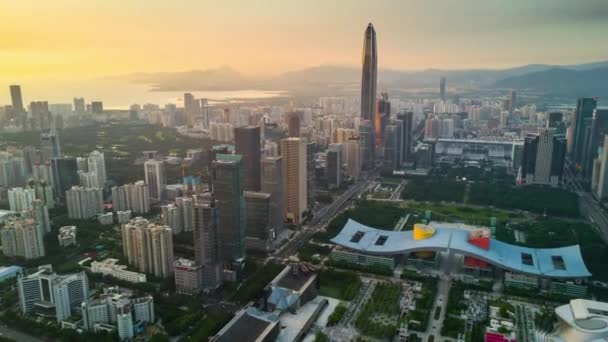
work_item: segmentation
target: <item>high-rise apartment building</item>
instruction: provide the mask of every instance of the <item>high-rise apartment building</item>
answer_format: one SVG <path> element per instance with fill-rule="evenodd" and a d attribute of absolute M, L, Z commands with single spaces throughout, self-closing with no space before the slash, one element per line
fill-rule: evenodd
<path fill-rule="evenodd" d="M 243 195 L 244 187 L 244 182 L 242 157 L 239 155 L 218 154 L 215 161 L 212 162 L 212 187 L 216 204 L 219 210 L 219 234 L 220 256 L 224 262 L 229 262 L 241 258 L 245 256 L 245 207 Z"/>
<path fill-rule="evenodd" d="M 66 191 L 66 201 L 68 212 L 68 217 L 74 219 L 88 219 L 100 214 L 104 213 L 104 209 L 103 190 L 100 188 L 86 188 L 74 186 L 72 188 Z"/>
<path fill-rule="evenodd" d="M 247 171 L 244 174 L 245 190 L 252 191 L 260 191 L 260 161 L 261 157 L 260 134 L 260 126 L 246 126 L 244 127 L 238 127 L 234 129 L 235 153 L 242 156 L 243 169 Z"/>
<path fill-rule="evenodd" d="M 307 157 L 306 147 L 306 142 L 299 138 L 287 138 L 281 140 L 280 148 L 283 161 L 283 175 L 284 209 L 288 220 L 297 225 L 302 222 L 302 215 L 307 207 L 307 183 L 306 179 L 307 171 L 306 163 Z"/>
<path fill-rule="evenodd" d="M 16 156 L 10 153 L 6 152 L 0 152 L 0 186 L 5 187 L 10 187 L 23 186 L 25 182 L 25 170 L 26 170 L 24 158 Z"/>
<path fill-rule="evenodd" d="M 99 187 L 103 188 L 107 179 L 106 171 L 104 154 L 101 152 L 95 150 L 89 154 L 87 159 L 88 167 L 88 172 L 94 173 L 97 179 L 98 188 Z"/>
<path fill-rule="evenodd" d="M 19 256 L 28 259 L 33 259 L 45 256 L 45 249 L 43 240 L 44 228 L 34 218 L 28 217 L 11 217 L 5 221 L 2 229 L 0 229 L 0 239 L 2 243 L 2 251 L 4 255 L 11 257 Z"/>
<path fill-rule="evenodd" d="M 215 288 L 221 284 L 221 267 L 220 250 L 221 246 L 219 240 L 220 236 L 219 231 L 219 213 L 212 193 L 206 193 L 198 196 L 194 204 L 194 230 L 193 234 L 194 238 L 195 260 L 198 264 L 202 266 L 202 286 L 208 288 Z"/>
<path fill-rule="evenodd" d="M 144 181 L 138 181 L 134 183 L 125 184 L 121 186 L 115 186 L 111 188 L 113 209 L 115 211 L 121 211 L 130 210 L 135 213 L 140 214 L 144 214 L 149 212 L 150 208 L 149 187 Z"/>
<path fill-rule="evenodd" d="M 11 211 L 19 212 L 32 209 L 32 203 L 36 198 L 36 194 L 34 189 L 26 189 L 18 187 L 16 188 L 12 188 L 8 190 L 7 195 L 8 195 L 9 207 Z"/>
<path fill-rule="evenodd" d="M 136 217 L 127 223 L 122 225 L 123 254 L 127 257 L 129 263 L 136 267 L 142 272 L 152 274 L 158 277 L 166 278 L 173 274 L 173 269 L 174 261 L 172 231 L 168 226 L 154 224 L 141 217 Z"/>
<path fill-rule="evenodd" d="M 149 160 L 144 163 L 145 181 L 148 186 L 150 199 L 153 202 L 158 202 L 162 201 L 164 197 L 163 194 L 164 188 L 166 184 L 166 179 L 164 162 L 160 160 Z"/>
<path fill-rule="evenodd" d="M 59 137 L 55 129 L 52 129 L 48 132 L 41 133 L 40 151 L 41 155 L 41 160 L 44 162 L 50 160 L 54 158 L 60 158 L 62 154 L 61 155 L 61 150 L 60 146 Z"/>

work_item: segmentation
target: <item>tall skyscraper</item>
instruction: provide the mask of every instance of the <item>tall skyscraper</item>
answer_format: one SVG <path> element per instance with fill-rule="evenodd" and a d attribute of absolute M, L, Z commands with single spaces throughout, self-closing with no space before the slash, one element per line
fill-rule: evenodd
<path fill-rule="evenodd" d="M 53 173 L 53 188 L 55 192 L 55 196 L 58 198 L 64 198 L 65 192 L 73 186 L 79 184 L 79 177 L 77 171 L 77 162 L 75 158 L 67 157 L 51 158 L 51 165 Z"/>
<path fill-rule="evenodd" d="M 89 154 L 87 159 L 88 163 L 88 171 L 95 173 L 95 176 L 97 179 L 98 188 L 99 187 L 103 188 L 107 179 L 106 172 L 104 153 L 95 150 Z"/>
<path fill-rule="evenodd" d="M 53 128 L 48 132 L 42 133 L 40 138 L 41 140 L 40 146 L 41 154 L 41 158 L 43 162 L 44 162 L 53 158 L 57 158 L 61 157 L 61 150 L 60 146 L 59 137 L 55 129 Z"/>
<path fill-rule="evenodd" d="M 287 138 L 281 140 L 281 155 L 283 159 L 283 173 L 284 207 L 286 214 L 288 220 L 297 225 L 302 222 L 302 215 L 307 207 L 307 183 L 306 179 L 307 171 L 306 162 L 307 158 L 306 147 L 306 142 L 299 138 Z"/>
<path fill-rule="evenodd" d="M 249 191 L 245 191 L 244 194 L 245 205 L 246 246 L 250 250 L 258 250 L 267 251 L 271 248 L 271 243 L 275 236 L 275 233 L 271 226 L 271 195 L 267 193 Z"/>
<path fill-rule="evenodd" d="M 90 103 L 91 109 L 91 113 L 94 114 L 103 114 L 104 109 L 103 108 L 103 102 L 99 101 L 94 101 Z"/>
<path fill-rule="evenodd" d="M 374 137 L 373 128 L 373 123 L 369 120 L 363 120 L 360 125 L 359 130 L 360 143 L 362 166 L 363 169 L 372 169 L 374 166 L 374 159 L 373 152 L 374 148 L 373 135 Z"/>
<path fill-rule="evenodd" d="M 139 271 L 146 273 L 153 274 L 158 277 L 166 278 L 173 274 L 173 270 L 174 262 L 172 232 L 168 226 L 162 225 L 156 225 L 141 217 L 136 217 L 121 227 L 123 247 L 123 254 L 127 256 L 128 262 L 138 268 Z"/>
<path fill-rule="evenodd" d="M 195 261 L 202 266 L 202 283 L 204 287 L 215 288 L 221 283 L 221 279 L 219 231 L 219 213 L 212 193 L 207 193 L 197 196 L 194 206 L 194 229 L 193 233 L 194 237 Z"/>
<path fill-rule="evenodd" d="M 524 147 L 520 177 L 520 182 L 527 184 L 543 184 L 557 186 L 561 183 L 563 173 L 565 153 L 566 151 L 565 139 L 561 136 L 554 136 L 552 129 L 541 128 L 538 134 L 532 134 L 527 136 L 524 143 Z"/>
<path fill-rule="evenodd" d="M 594 177 L 597 181 L 597 185 L 592 188 L 597 198 L 601 200 L 608 196 L 608 140 L 604 134 L 603 139 L 603 143 L 596 161 L 599 165 L 599 166 Z"/>
<path fill-rule="evenodd" d="M 444 101 L 446 100 L 446 77 L 444 76 L 443 75 L 440 79 L 440 85 L 439 89 L 440 99 Z"/>
<path fill-rule="evenodd" d="M 436 139 L 439 135 L 439 121 L 435 116 L 431 115 L 430 115 L 426 118 L 425 122 L 424 137 L 426 139 Z"/>
<path fill-rule="evenodd" d="M 509 113 L 513 113 L 516 107 L 516 91 L 514 90 L 510 90 L 508 94 L 509 95 L 508 104 L 508 108 Z"/>
<path fill-rule="evenodd" d="M 283 172 L 283 161 L 282 157 L 267 157 L 261 160 L 261 191 L 270 194 L 270 224 L 272 228 L 278 236 L 282 231 L 283 223 L 285 219 L 284 208 Z"/>
<path fill-rule="evenodd" d="M 343 178 L 343 144 L 330 144 L 327 151 L 325 175 L 326 177 L 328 188 L 338 188 L 341 186 Z"/>
<path fill-rule="evenodd" d="M 288 135 L 288 137 L 300 137 L 301 127 L 301 120 L 302 112 L 297 111 L 287 112 Z"/>
<path fill-rule="evenodd" d="M 344 154 L 345 156 L 346 170 L 345 174 L 351 177 L 355 180 L 358 180 L 361 170 L 361 151 L 358 137 L 352 137 L 344 143 L 345 145 Z"/>
<path fill-rule="evenodd" d="M 361 96 L 361 119 L 374 122 L 375 105 L 376 101 L 377 69 L 377 57 L 376 34 L 373 25 L 369 23 L 364 34 L 363 52 L 362 61 L 362 73 Z"/>
<path fill-rule="evenodd" d="M 583 168 L 583 161 L 585 133 L 588 129 L 588 124 L 593 117 L 593 113 L 597 106 L 597 98 L 579 98 L 577 102 L 577 106 L 572 118 L 571 128 L 571 135 L 572 141 L 567 144 L 571 147 L 570 151 L 572 160 L 579 168 Z"/>
<path fill-rule="evenodd" d="M 398 137 L 399 133 L 396 125 L 391 124 L 386 127 L 386 137 L 384 147 L 383 172 L 390 174 L 392 174 L 393 171 L 398 168 L 399 151 L 398 146 Z"/>
<path fill-rule="evenodd" d="M 315 153 L 317 150 L 315 142 L 306 142 L 306 169 L 307 173 L 306 177 L 307 191 L 307 205 L 310 206 L 314 205 L 315 189 L 315 183 L 316 179 L 315 172 Z"/>
<path fill-rule="evenodd" d="M 145 181 L 149 188 L 149 192 L 150 200 L 154 202 L 158 202 L 162 201 L 164 197 L 163 194 L 164 188 L 166 184 L 166 178 L 165 171 L 164 162 L 159 160 L 149 160 L 144 163 Z"/>
<path fill-rule="evenodd" d="M 188 126 L 190 127 L 194 126 L 195 122 L 196 115 L 198 111 L 197 109 L 197 105 L 200 106 L 200 101 L 199 104 L 191 93 L 184 93 L 184 110 L 186 115 L 187 121 Z"/>
<path fill-rule="evenodd" d="M 235 153 L 242 156 L 243 167 L 246 171 L 244 174 L 245 190 L 252 191 L 260 191 L 260 161 L 261 157 L 260 136 L 260 126 L 246 126 L 244 127 L 238 127 L 234 129 Z"/>
<path fill-rule="evenodd" d="M 86 108 L 85 99 L 81 97 L 79 98 L 74 98 L 73 101 L 73 108 L 75 113 L 78 114 L 82 115 L 82 114 L 86 113 Z"/>
<path fill-rule="evenodd" d="M 401 147 L 400 149 L 401 155 L 399 159 L 400 163 L 412 161 L 413 135 L 413 121 L 414 113 L 410 111 L 408 112 L 404 112 L 397 115 L 397 119 L 402 121 L 401 130 Z"/>
<path fill-rule="evenodd" d="M 18 117 L 24 114 L 25 112 L 20 85 L 11 85 L 9 86 L 11 98 L 12 103 L 13 117 Z"/>
<path fill-rule="evenodd" d="M 220 256 L 224 262 L 230 262 L 245 256 L 245 207 L 243 194 L 244 186 L 243 168 L 242 157 L 239 155 L 234 155 L 218 154 L 212 164 L 212 187 L 215 198 L 216 204 L 219 210 L 219 234 Z"/>
<path fill-rule="evenodd" d="M 384 143 L 384 135 L 385 129 L 388 124 L 390 117 L 390 103 L 388 100 L 388 93 L 382 93 L 381 98 L 377 100 L 376 105 L 376 111 L 374 119 L 374 127 L 375 147 L 377 150 L 381 149 Z"/>
<path fill-rule="evenodd" d="M 374 151 L 375 138 L 374 137 L 375 109 L 376 101 L 377 69 L 377 57 L 376 34 L 372 24 L 369 23 L 364 35 L 363 53 L 362 60 L 362 73 L 361 96 L 361 121 L 370 121 L 371 132 L 365 132 L 372 136 L 363 138 L 361 142 L 364 146 L 361 148 L 366 152 L 362 154 L 364 167 L 369 168 L 373 166 L 375 156 Z"/>
<path fill-rule="evenodd" d="M 589 180 L 591 179 L 593 166 L 593 161 L 598 155 L 598 150 L 603 144 L 603 136 L 608 133 L 608 107 L 597 107 L 594 111 L 592 116 L 589 134 L 585 136 L 584 144 L 584 150 L 582 158 L 582 170 L 584 179 Z"/>

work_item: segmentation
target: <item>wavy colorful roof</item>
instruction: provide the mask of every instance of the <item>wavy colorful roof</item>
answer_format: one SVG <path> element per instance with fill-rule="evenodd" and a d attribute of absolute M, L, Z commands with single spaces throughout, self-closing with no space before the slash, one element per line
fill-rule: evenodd
<path fill-rule="evenodd" d="M 419 251 L 451 251 L 483 260 L 498 267 L 517 272 L 551 278 L 583 278 L 592 276 L 584 262 L 578 245 L 555 248 L 529 248 L 508 244 L 495 239 L 491 239 L 490 248 L 486 250 L 474 245 L 469 242 L 469 231 L 457 229 L 437 228 L 435 234 L 426 239 L 420 240 L 414 240 L 412 231 L 388 231 L 372 228 L 349 219 L 339 234 L 330 240 L 336 244 L 352 250 L 378 255 L 387 255 L 402 254 Z"/>

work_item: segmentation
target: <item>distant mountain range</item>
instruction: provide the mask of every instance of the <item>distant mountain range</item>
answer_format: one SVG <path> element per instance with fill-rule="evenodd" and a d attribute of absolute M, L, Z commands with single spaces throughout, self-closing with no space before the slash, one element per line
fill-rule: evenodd
<path fill-rule="evenodd" d="M 557 66 L 559 65 L 532 64 L 514 68 L 500 69 L 443 70 L 431 69 L 417 71 L 408 71 L 385 69 L 379 69 L 378 88 L 392 91 L 417 88 L 438 88 L 440 76 L 446 76 L 448 87 L 468 89 L 485 88 L 512 88 L 518 90 L 532 90 L 536 92 L 560 95 L 564 94 L 578 96 L 608 96 L 608 61 L 583 64 Z M 133 82 L 151 85 L 154 90 L 165 91 L 240 90 L 245 89 L 274 90 L 284 90 L 299 94 L 334 94 L 358 92 L 361 74 L 358 67 L 322 65 L 284 73 L 274 77 L 252 77 L 244 75 L 227 66 L 215 69 L 186 71 L 181 72 L 143 73 L 130 74 L 122 77 Z"/>

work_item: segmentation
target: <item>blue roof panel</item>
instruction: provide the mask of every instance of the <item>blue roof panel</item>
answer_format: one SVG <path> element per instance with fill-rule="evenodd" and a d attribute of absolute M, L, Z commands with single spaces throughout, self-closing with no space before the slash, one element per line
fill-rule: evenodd
<path fill-rule="evenodd" d="M 458 229 L 436 228 L 436 233 L 427 239 L 419 240 L 413 240 L 412 231 L 386 231 L 372 228 L 349 219 L 340 233 L 331 240 L 335 244 L 354 250 L 377 255 L 384 255 L 403 254 L 422 250 L 445 251 L 452 251 L 486 261 L 499 267 L 518 272 L 539 276 L 558 278 L 582 278 L 591 276 L 584 262 L 578 245 L 556 248 L 539 249 L 513 245 L 494 239 L 490 239 L 490 248 L 486 250 L 470 243 L 468 239 L 469 231 Z M 383 244 L 375 244 L 381 235 L 386 238 Z M 364 234 L 357 239 L 352 239 L 356 233 Z M 533 262 L 524 263 L 524 255 Z"/>

